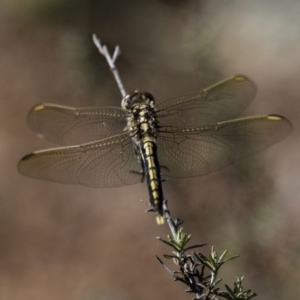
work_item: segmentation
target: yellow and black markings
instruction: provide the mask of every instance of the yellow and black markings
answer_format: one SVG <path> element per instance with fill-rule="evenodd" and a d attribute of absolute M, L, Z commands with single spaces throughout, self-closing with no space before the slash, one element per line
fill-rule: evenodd
<path fill-rule="evenodd" d="M 145 168 L 146 166 L 147 183 L 149 188 L 150 194 L 150 201 L 152 204 L 154 209 L 160 214 L 162 213 L 162 204 L 163 198 L 162 191 L 160 174 L 158 162 L 156 156 L 156 146 L 154 142 L 149 139 L 145 138 L 145 140 L 142 146 L 142 150 L 144 158 Z"/>

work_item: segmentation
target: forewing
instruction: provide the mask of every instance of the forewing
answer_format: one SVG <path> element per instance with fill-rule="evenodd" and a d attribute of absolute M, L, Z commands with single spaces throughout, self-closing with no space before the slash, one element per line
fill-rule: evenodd
<path fill-rule="evenodd" d="M 30 128 L 40 136 L 55 144 L 62 145 L 76 145 L 101 140 L 115 135 L 122 134 L 124 129 L 126 126 L 125 111 L 120 108 L 108 107 L 76 108 L 69 107 L 51 104 L 39 104 L 32 108 L 28 115 L 28 121 Z"/>
<path fill-rule="evenodd" d="M 181 96 L 169 99 L 156 106 L 157 116 L 159 125 L 164 126 L 173 126 L 184 127 L 195 126 L 228 120 L 238 117 L 252 101 L 256 93 L 256 88 L 254 83 L 244 75 L 238 75 L 226 79 L 215 84 L 206 89 Z"/>
<path fill-rule="evenodd" d="M 141 181 L 141 167 L 139 163 L 130 138 L 125 134 L 111 138 L 78 146 L 64 147 L 35 152 L 26 156 L 19 162 L 18 166 L 20 173 L 27 176 L 51 181 L 60 183 L 75 184 L 98 188 L 113 187 L 134 184 Z"/>
<path fill-rule="evenodd" d="M 183 130 L 170 132 L 162 132 L 157 140 L 158 158 L 159 162 L 162 167 L 162 172 L 168 177 L 172 177 L 179 178 L 184 177 L 201 176 L 220 169 L 238 160 L 263 150 L 273 145 L 288 136 L 292 130 L 292 126 L 290 122 L 283 117 L 274 115 L 265 115 L 238 119 L 195 128 L 188 128 Z"/>

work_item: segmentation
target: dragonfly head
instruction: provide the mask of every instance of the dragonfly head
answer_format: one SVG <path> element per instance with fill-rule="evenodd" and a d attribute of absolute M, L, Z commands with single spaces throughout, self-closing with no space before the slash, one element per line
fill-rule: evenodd
<path fill-rule="evenodd" d="M 154 102 L 154 98 L 150 93 L 146 92 L 140 92 L 136 90 L 134 93 L 126 95 L 123 99 L 122 102 L 122 108 L 126 110 L 130 110 L 136 105 L 145 104 L 151 106 L 149 107 L 154 107 L 155 101 Z"/>

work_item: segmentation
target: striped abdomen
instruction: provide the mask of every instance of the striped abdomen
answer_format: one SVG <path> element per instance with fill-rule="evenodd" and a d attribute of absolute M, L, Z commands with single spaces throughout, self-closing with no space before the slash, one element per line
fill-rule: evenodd
<path fill-rule="evenodd" d="M 160 167 L 158 161 L 157 157 L 156 144 L 150 139 L 145 138 L 141 144 L 141 149 L 143 162 L 145 170 L 144 171 L 147 179 L 147 183 L 149 191 L 150 198 L 150 202 L 154 210 L 162 216 L 162 206 L 164 197 L 163 196 L 161 181 Z"/>

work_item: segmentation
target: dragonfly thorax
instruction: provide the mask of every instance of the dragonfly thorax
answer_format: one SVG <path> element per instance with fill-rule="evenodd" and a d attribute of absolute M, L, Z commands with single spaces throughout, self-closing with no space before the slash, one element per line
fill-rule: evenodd
<path fill-rule="evenodd" d="M 146 92 L 140 92 L 136 90 L 133 94 L 129 94 L 124 97 L 122 101 L 122 108 L 126 110 L 131 112 L 134 108 L 135 107 L 139 107 L 140 105 L 144 105 L 154 108 L 155 103 L 154 98 L 150 93 Z"/>
<path fill-rule="evenodd" d="M 140 145 L 141 141 L 146 138 L 150 138 L 154 142 L 157 135 L 157 130 L 156 125 L 157 125 L 155 112 L 154 111 L 154 99 L 151 94 L 146 92 L 143 93 L 136 91 L 132 95 L 128 95 L 123 99 L 122 104 L 123 109 L 127 110 L 128 113 L 127 118 L 127 127 L 136 145 Z"/>

